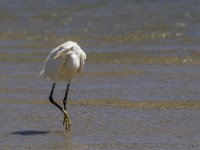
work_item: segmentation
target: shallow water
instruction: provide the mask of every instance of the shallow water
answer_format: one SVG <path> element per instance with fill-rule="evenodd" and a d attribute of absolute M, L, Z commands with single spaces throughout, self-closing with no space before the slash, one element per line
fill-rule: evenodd
<path fill-rule="evenodd" d="M 88 150 L 101 149 L 110 150 L 133 149 L 147 149 L 158 150 L 162 149 L 177 150 L 200 149 L 200 112 L 199 71 L 200 57 L 200 36 L 199 24 L 200 2 L 196 0 L 170 1 L 118 1 L 109 2 L 104 0 L 66 1 L 28 1 L 19 0 L 15 2 L 11 1 L 1 0 L 0 11 L 0 115 L 1 122 L 0 135 L 0 146 L 4 149 L 75 149 Z M 70 88 L 68 108 L 72 122 L 72 130 L 67 133 L 62 125 L 62 114 L 48 102 L 48 98 L 52 83 L 40 78 L 39 73 L 43 66 L 43 62 L 51 49 L 68 40 L 77 41 L 87 54 L 86 66 L 83 73 L 75 79 Z M 60 103 L 65 91 L 65 83 L 61 83 L 56 86 L 55 97 Z"/>

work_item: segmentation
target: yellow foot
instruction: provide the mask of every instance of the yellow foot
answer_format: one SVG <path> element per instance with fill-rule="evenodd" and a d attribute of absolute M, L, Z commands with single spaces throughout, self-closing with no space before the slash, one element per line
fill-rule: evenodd
<path fill-rule="evenodd" d="M 66 129 L 66 130 L 70 130 L 71 125 L 70 120 L 69 114 L 68 114 L 67 110 L 65 110 L 63 109 L 64 118 L 63 121 L 63 125 L 65 125 Z"/>

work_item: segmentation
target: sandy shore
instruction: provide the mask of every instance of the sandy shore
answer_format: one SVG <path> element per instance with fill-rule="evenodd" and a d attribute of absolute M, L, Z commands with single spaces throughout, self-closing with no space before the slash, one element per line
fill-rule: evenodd
<path fill-rule="evenodd" d="M 80 102 L 75 100 L 68 105 L 68 110 L 72 120 L 72 130 L 67 132 L 64 129 L 62 125 L 62 114 L 55 108 L 48 103 L 38 104 L 26 104 L 22 102 L 17 103 L 1 102 L 0 109 L 1 128 L 0 131 L 0 144 L 3 149 L 56 149 L 60 150 L 65 149 L 75 149 L 79 150 L 98 149 L 112 150 L 131 149 L 196 149 L 200 148 L 199 140 L 200 140 L 199 128 L 200 120 L 198 119 L 200 114 L 198 102 L 183 102 L 177 103 L 171 102 L 149 103 L 144 103 L 144 107 L 139 103 L 132 103 L 133 106 L 126 106 L 126 102 L 119 103 L 119 99 L 115 102 L 120 104 L 117 106 L 112 104 L 112 100 L 101 102 L 93 100 Z"/>

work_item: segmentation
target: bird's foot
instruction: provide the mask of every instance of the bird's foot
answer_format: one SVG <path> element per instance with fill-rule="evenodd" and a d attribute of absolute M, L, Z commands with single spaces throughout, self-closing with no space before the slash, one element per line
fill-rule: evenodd
<path fill-rule="evenodd" d="M 66 130 L 70 130 L 71 125 L 70 120 L 69 114 L 68 114 L 67 110 L 63 109 L 64 118 L 63 121 L 63 125 L 65 125 L 66 129 Z"/>

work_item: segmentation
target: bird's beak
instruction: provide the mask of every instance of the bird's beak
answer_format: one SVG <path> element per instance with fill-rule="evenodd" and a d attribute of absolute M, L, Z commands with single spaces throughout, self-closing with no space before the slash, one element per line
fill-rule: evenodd
<path fill-rule="evenodd" d="M 54 56 L 53 60 L 54 58 L 54 60 L 62 56 L 64 56 L 65 52 L 66 51 L 60 51 L 62 52 L 58 52 L 56 56 Z"/>
<path fill-rule="evenodd" d="M 63 52 L 59 52 L 56 56 L 55 55 L 53 59 L 55 60 L 56 59 L 62 57 L 69 56 L 74 53 L 72 52 L 74 51 L 70 51 L 66 53 L 65 51 L 61 51 Z"/>

